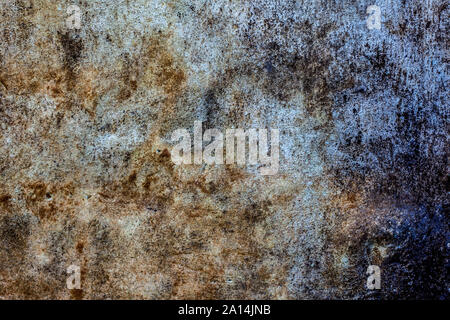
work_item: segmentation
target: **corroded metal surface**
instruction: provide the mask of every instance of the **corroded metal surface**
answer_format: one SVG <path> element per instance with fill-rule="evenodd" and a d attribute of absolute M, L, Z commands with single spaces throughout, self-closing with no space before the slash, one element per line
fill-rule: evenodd
<path fill-rule="evenodd" d="M 110 1 L 2 0 L 0 10 L 0 297 L 35 299 L 131 299 L 200 299 L 401 298 L 448 298 L 448 262 L 449 238 L 447 154 L 448 118 L 448 38 L 449 8 L 446 0 L 315 1 L 311 0 L 195 1 L 125 0 Z M 280 167 L 277 175 L 263 176 L 251 167 L 236 165 L 173 165 L 171 133 L 180 128 L 192 129 L 194 121 L 202 121 L 205 128 L 278 128 L 280 132 Z M 381 269 L 381 290 L 368 290 L 366 270 L 372 264 Z M 369 29 L 366 9 L 375 3 L 381 10 L 381 29 Z M 81 268 L 81 288 L 69 290 L 66 284 L 70 264 Z M 67 9 L 72 3 L 81 9 L 81 28 L 69 28 Z"/>

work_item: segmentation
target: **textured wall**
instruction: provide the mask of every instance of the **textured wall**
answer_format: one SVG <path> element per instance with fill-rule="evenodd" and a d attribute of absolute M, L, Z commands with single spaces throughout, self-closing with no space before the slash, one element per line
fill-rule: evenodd
<path fill-rule="evenodd" d="M 450 238 L 448 204 L 448 109 L 449 6 L 446 0 L 255 0 L 177 1 L 145 0 L 85 1 L 37 0 L 1 0 L 0 13 L 0 298 L 81 299 L 121 298 L 156 299 L 267 298 L 271 299 L 336 298 L 374 299 L 449 298 L 448 278 Z M 180 128 L 192 128 L 195 120 L 203 121 L 204 128 L 278 128 L 280 132 L 280 168 L 277 175 L 262 177 L 254 167 L 234 165 L 173 165 L 171 133 Z M 382 290 L 366 290 L 367 266 L 381 266 Z M 381 30 L 368 30 L 366 8 L 375 4 L 381 8 Z M 66 284 L 68 265 L 81 266 L 81 289 L 68 290 Z M 81 29 L 68 29 L 66 8 L 73 3 L 82 10 Z"/>

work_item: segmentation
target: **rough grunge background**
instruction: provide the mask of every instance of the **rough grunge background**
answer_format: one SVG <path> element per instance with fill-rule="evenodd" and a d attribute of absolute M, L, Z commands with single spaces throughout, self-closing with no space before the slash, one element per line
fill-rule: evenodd
<path fill-rule="evenodd" d="M 449 257 L 450 241 L 448 199 L 449 3 L 444 0 L 249 0 L 115 0 L 66 1 L 56 0 L 0 0 L 0 298 L 39 299 L 361 299 L 449 299 Z M 252 167 L 233 165 L 174 165 L 170 157 L 173 130 L 192 127 L 195 120 L 202 120 L 205 128 L 278 128 L 280 132 L 280 171 L 275 176 L 262 176 Z M 81 289 L 66 289 L 67 267 L 74 264 L 81 267 Z M 378 265 L 381 270 L 381 290 L 367 290 L 367 266 Z M 366 8 L 377 4 L 381 10 L 381 30 L 368 30 Z M 81 29 L 69 29 L 66 24 L 68 5 L 77 5 L 82 12 Z"/>

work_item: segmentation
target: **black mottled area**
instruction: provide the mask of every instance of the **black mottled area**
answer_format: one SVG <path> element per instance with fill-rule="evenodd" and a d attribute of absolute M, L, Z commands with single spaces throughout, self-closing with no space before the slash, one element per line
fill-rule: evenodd
<path fill-rule="evenodd" d="M 447 207 L 428 208 L 424 206 L 417 208 L 405 207 L 405 219 L 402 224 L 395 228 L 393 242 L 396 246 L 392 255 L 383 262 L 382 268 L 386 274 L 385 287 L 382 292 L 383 298 L 422 299 L 444 300 L 449 298 L 448 285 L 450 264 L 448 260 L 450 233 L 448 216 L 449 212 Z"/>

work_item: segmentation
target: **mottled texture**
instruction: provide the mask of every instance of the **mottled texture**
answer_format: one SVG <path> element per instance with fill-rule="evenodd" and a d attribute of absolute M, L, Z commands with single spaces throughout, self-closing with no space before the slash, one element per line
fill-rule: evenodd
<path fill-rule="evenodd" d="M 113 1 L 1 0 L 0 11 L 0 298 L 50 299 L 292 299 L 331 298 L 374 299 L 449 298 L 448 125 L 449 6 L 446 0 L 303 0 L 201 1 L 119 0 Z M 205 128 L 280 128 L 280 171 L 275 176 L 261 176 L 254 167 L 233 165 L 174 165 L 170 159 L 172 131 L 181 128 L 192 130 L 194 120 L 202 120 Z M 379 264 L 382 274 L 382 290 L 366 289 L 367 266 Z M 368 30 L 366 8 L 373 3 L 381 7 L 382 29 Z M 67 267 L 73 264 L 81 266 L 81 290 L 66 289 Z M 66 8 L 73 3 L 82 9 L 81 29 L 68 30 Z"/>

